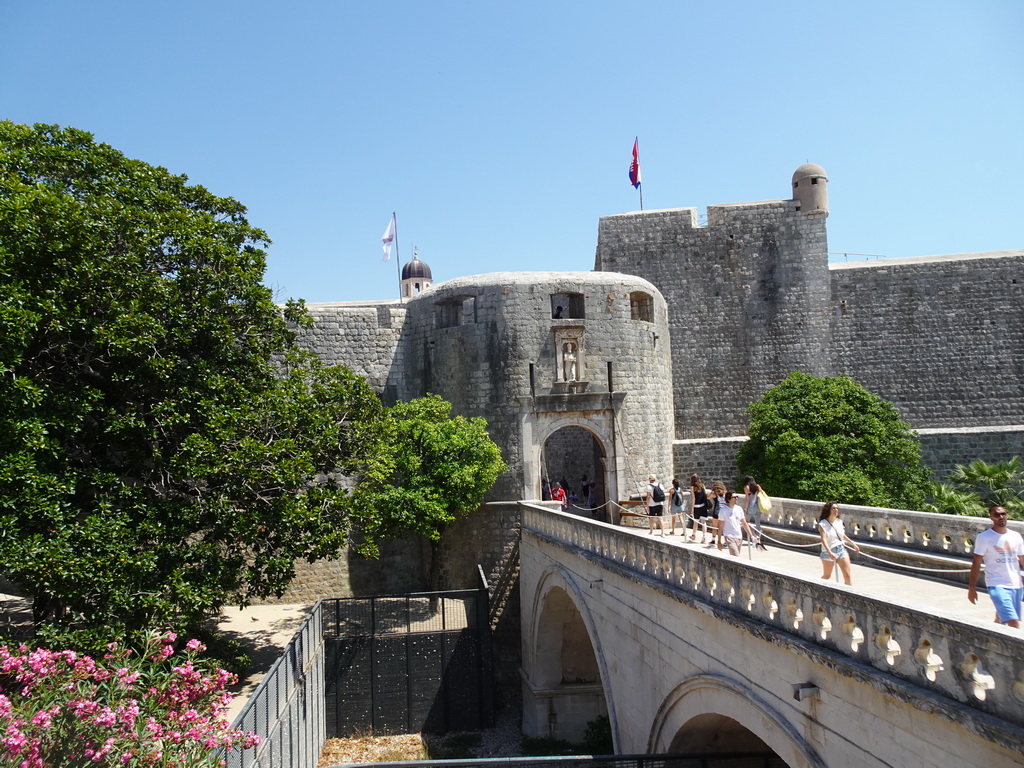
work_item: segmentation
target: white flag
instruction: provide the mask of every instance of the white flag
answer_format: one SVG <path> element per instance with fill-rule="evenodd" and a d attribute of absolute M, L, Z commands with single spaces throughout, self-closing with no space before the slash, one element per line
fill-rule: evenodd
<path fill-rule="evenodd" d="M 385 263 L 389 262 L 391 253 L 391 248 L 395 238 L 396 226 L 395 215 L 393 214 L 382 237 L 383 259 Z"/>

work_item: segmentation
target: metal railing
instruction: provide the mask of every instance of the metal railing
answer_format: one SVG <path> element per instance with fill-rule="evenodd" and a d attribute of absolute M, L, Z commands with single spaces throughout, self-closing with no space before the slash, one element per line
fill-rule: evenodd
<path fill-rule="evenodd" d="M 485 728 L 493 723 L 493 684 L 487 588 L 390 596 L 337 599 L 326 604 L 324 626 L 326 650 L 326 716 L 328 737 L 350 736 L 356 733 L 408 733 Z"/>
<path fill-rule="evenodd" d="M 733 753 L 704 753 L 698 754 L 629 755 L 605 756 L 566 756 L 416 761 L 375 763 L 375 768 L 495 768 L 500 765 L 506 768 L 786 768 L 786 763 L 776 755 Z M 352 768 L 355 764 L 340 764 L 330 768 Z"/>
<path fill-rule="evenodd" d="M 228 768 L 314 768 L 328 738 L 358 731 L 416 732 L 433 728 L 483 728 L 493 724 L 493 680 L 486 585 L 480 589 L 360 598 L 320 599 L 234 721 L 232 727 L 257 734 L 262 740 L 258 748 L 221 752 Z"/>
<path fill-rule="evenodd" d="M 249 750 L 230 750 L 223 757 L 228 768 L 303 768 L 316 766 L 326 739 L 324 708 L 325 684 L 325 652 L 323 626 L 323 601 L 319 601 L 234 721 L 232 727 L 259 734 L 263 742 L 257 747 Z"/>

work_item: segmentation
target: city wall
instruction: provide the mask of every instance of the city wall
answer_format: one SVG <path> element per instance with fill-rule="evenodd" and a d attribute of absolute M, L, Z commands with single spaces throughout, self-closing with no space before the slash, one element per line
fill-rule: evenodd
<path fill-rule="evenodd" d="M 595 268 L 637 274 L 657 286 L 668 302 L 675 411 L 674 471 L 678 477 L 692 472 L 729 481 L 740 474 L 734 456 L 747 430 L 746 407 L 795 369 L 821 376 L 845 374 L 896 405 L 902 417 L 921 432 L 923 460 L 941 478 L 955 465 L 979 458 L 993 463 L 1024 452 L 1024 305 L 1022 301 L 1024 250 L 864 262 L 828 264 L 824 212 L 806 213 L 796 199 L 709 207 L 707 226 L 697 226 L 695 208 L 642 212 L 605 217 L 600 220 Z"/>
<path fill-rule="evenodd" d="M 893 402 L 903 417 L 916 428 L 995 427 L 1022 423 L 1024 410 L 1024 263 L 1024 250 L 1004 252 L 831 264 L 831 369 L 850 375 L 869 390 Z"/>

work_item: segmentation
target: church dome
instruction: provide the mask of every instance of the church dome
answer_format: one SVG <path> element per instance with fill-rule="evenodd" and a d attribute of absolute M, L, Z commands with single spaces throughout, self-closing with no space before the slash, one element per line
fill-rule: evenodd
<path fill-rule="evenodd" d="M 413 260 L 404 265 L 401 275 L 401 280 L 414 279 L 419 279 L 432 280 L 432 276 L 430 268 L 426 263 L 419 260 L 418 255 L 414 254 Z"/>

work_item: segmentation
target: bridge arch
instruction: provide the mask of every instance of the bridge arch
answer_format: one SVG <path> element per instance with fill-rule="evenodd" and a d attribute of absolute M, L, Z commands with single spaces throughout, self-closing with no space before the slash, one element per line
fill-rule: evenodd
<path fill-rule="evenodd" d="M 576 742 L 581 741 L 587 723 L 601 715 L 608 717 L 615 746 L 619 744 L 618 725 L 614 701 L 607 695 L 609 675 L 596 622 L 588 607 L 585 593 L 566 569 L 554 566 L 543 573 L 534 592 L 531 610 L 523 616 L 532 618 L 531 625 L 523 625 L 523 681 L 523 732 L 533 736 L 544 735 Z"/>
<path fill-rule="evenodd" d="M 728 677 L 716 675 L 702 675 L 688 679 L 671 691 L 663 701 L 654 719 L 648 745 L 648 753 L 715 751 L 715 745 L 705 737 L 713 729 L 730 728 L 730 735 L 747 739 L 747 745 L 753 750 L 759 741 L 792 768 L 826 768 L 826 764 L 795 727 L 778 711 L 748 687 Z M 744 751 L 743 744 L 730 739 L 728 747 L 720 751 Z"/>

